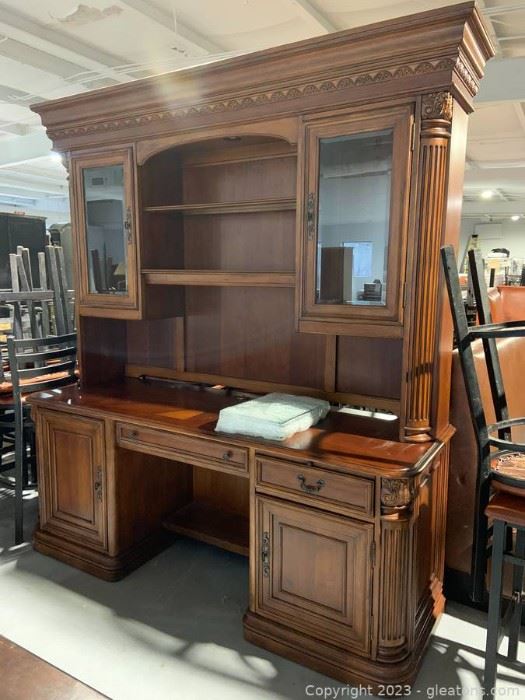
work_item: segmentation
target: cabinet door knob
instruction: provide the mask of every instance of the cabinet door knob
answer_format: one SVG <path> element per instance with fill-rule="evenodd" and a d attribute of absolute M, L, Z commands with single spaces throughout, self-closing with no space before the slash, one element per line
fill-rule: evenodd
<path fill-rule="evenodd" d="M 322 479 L 317 480 L 315 484 L 306 484 L 306 477 L 302 474 L 298 474 L 297 478 L 299 482 L 301 490 L 307 493 L 311 494 L 318 493 L 322 489 L 326 482 Z"/>
<path fill-rule="evenodd" d="M 227 461 L 231 459 L 233 457 L 233 453 L 232 450 L 228 450 L 223 454 L 222 458 Z"/>

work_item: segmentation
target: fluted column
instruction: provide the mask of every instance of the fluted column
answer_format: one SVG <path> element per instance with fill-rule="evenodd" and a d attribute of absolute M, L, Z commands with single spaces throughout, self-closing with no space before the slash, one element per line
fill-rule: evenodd
<path fill-rule="evenodd" d="M 415 494 L 415 487 L 412 479 L 391 479 L 383 478 L 381 485 L 381 574 L 379 615 L 378 658 L 384 661 L 397 662 L 405 657 L 409 650 L 408 623 L 411 559 L 412 527 L 412 504 Z"/>
<path fill-rule="evenodd" d="M 437 328 L 439 264 L 439 251 L 445 214 L 447 181 L 452 114 L 452 95 L 447 92 L 438 92 L 423 96 L 419 156 L 418 181 L 419 200 L 418 205 L 417 246 L 415 253 L 416 266 L 414 275 L 411 323 L 407 349 L 408 353 L 407 378 L 404 398 L 405 438 L 412 441 L 427 441 L 431 439 L 431 427 L 430 423 L 433 367 Z"/>

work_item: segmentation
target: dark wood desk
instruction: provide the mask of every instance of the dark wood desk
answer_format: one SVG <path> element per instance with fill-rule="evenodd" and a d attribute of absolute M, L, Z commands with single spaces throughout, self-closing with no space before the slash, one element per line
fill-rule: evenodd
<path fill-rule="evenodd" d="M 247 639 L 353 684 L 405 683 L 413 679 L 435 618 L 443 608 L 442 579 L 450 427 L 448 418 L 452 329 L 440 280 L 439 247 L 458 242 L 468 115 L 493 46 L 472 1 L 189 69 L 34 106 L 69 170 L 77 286 L 80 372 L 84 389 L 33 399 L 39 448 L 41 503 L 35 547 L 105 579 L 117 579 L 166 544 L 167 528 L 250 556 L 250 603 L 244 622 Z M 279 444 L 214 433 L 217 414 L 230 398 L 122 381 L 142 375 L 263 393 L 278 392 L 321 397 L 333 403 L 388 410 L 400 418 L 389 424 L 336 413 L 320 425 Z M 371 248 L 370 279 L 355 274 L 349 250 L 361 241 Z M 380 299 L 359 299 L 360 291 L 379 278 Z M 335 245 L 346 252 L 324 256 Z"/>
<path fill-rule="evenodd" d="M 447 483 L 446 456 L 448 441 L 419 444 L 395 442 L 397 424 L 334 411 L 320 424 L 281 443 L 215 433 L 218 410 L 239 400 L 207 391 L 162 387 L 131 379 L 121 385 L 84 391 L 76 386 L 30 397 L 39 437 L 40 523 L 34 537 L 34 548 L 107 580 L 117 580 L 172 541 L 166 531 L 187 535 L 250 557 L 250 606 L 245 618 L 246 637 L 294 659 L 306 654 L 312 666 L 341 678 L 371 682 L 405 682 L 413 676 L 433 622 L 445 603 L 441 591 L 443 567 L 444 497 Z"/>

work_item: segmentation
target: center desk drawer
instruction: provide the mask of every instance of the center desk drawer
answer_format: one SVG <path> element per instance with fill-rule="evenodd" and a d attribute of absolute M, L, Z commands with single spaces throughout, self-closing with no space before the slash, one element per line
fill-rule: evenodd
<path fill-rule="evenodd" d="M 331 510 L 350 511 L 355 514 L 370 516 L 374 513 L 374 481 L 368 479 L 344 474 L 310 464 L 303 464 L 266 457 L 256 456 L 256 489 L 301 502 L 310 502 L 320 508 L 327 508 Z"/>
<path fill-rule="evenodd" d="M 116 428 L 117 443 L 121 447 L 156 455 L 199 466 L 237 473 L 242 472 L 248 473 L 248 449 L 206 438 L 196 437 L 121 423 L 117 423 Z"/>

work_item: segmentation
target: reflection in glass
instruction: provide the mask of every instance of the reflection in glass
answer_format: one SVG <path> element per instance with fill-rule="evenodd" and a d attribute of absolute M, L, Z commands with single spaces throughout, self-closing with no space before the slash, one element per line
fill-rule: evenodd
<path fill-rule="evenodd" d="M 393 134 L 391 129 L 320 140 L 319 174 L 316 302 L 323 304 L 386 305 L 388 245 Z"/>
<path fill-rule="evenodd" d="M 83 181 L 85 206 L 86 234 L 90 293 L 117 294 L 127 294 L 127 274 L 125 213 L 124 172 L 122 164 L 83 169 Z"/>

